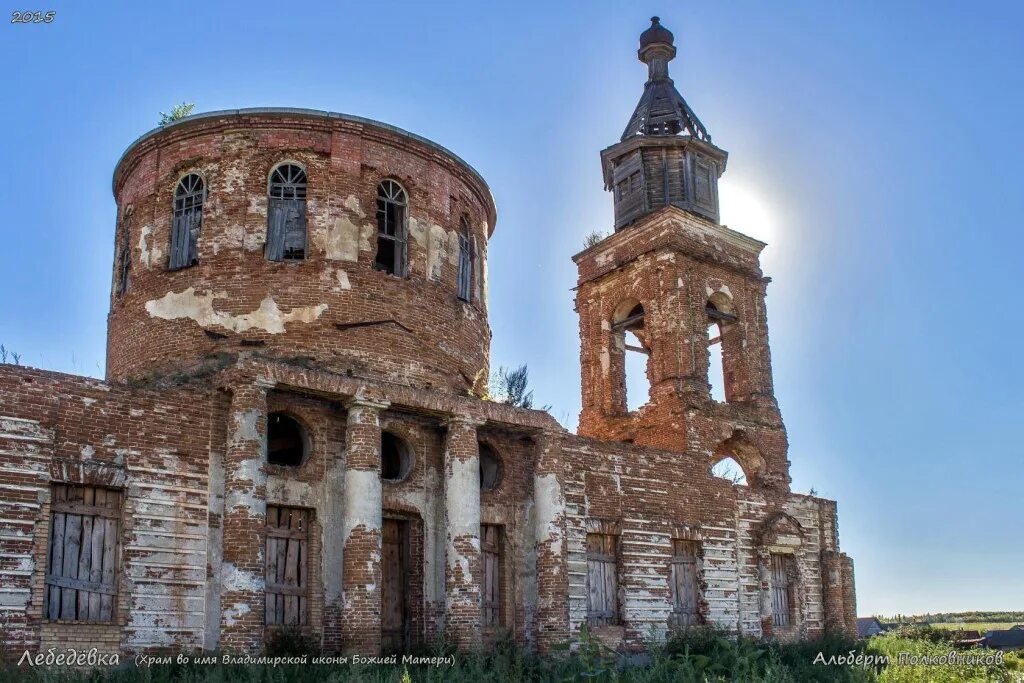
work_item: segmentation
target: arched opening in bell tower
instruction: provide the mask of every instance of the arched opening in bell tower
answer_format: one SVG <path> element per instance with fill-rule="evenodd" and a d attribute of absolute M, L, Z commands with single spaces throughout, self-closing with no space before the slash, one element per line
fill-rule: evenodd
<path fill-rule="evenodd" d="M 622 303 L 616 308 L 611 326 L 612 336 L 612 348 L 616 361 L 611 379 L 619 413 L 632 412 L 649 402 L 651 385 L 648 370 L 650 359 L 650 350 L 647 343 L 644 327 L 645 319 L 645 309 L 637 300 L 630 300 Z"/>

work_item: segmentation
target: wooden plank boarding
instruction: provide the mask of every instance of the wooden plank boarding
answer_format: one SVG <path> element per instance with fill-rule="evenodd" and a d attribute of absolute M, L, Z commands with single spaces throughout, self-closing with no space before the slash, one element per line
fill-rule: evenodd
<path fill-rule="evenodd" d="M 266 624 L 270 626 L 281 625 L 298 626 L 307 624 L 308 596 L 308 568 L 309 510 L 279 506 L 268 506 L 267 515 L 266 566 Z"/>
<path fill-rule="evenodd" d="M 592 623 L 603 624 L 615 623 L 618 618 L 617 563 L 617 537 L 611 534 L 587 533 L 587 545 L 588 618 Z"/>
<path fill-rule="evenodd" d="M 496 525 L 482 525 L 480 537 L 483 557 L 484 573 L 482 591 L 482 625 L 487 628 L 501 625 L 501 527 Z"/>
<path fill-rule="evenodd" d="M 403 650 L 406 644 L 407 611 L 406 594 L 407 569 L 405 549 L 406 545 L 407 527 L 405 522 L 395 519 L 384 519 L 382 530 L 382 545 L 381 568 L 382 572 L 381 601 L 381 617 L 382 651 L 389 653 Z"/>
<path fill-rule="evenodd" d="M 96 487 L 66 484 L 53 484 L 51 488 L 51 526 L 47 572 L 45 576 L 46 618 L 50 620 L 73 621 L 112 621 L 114 599 L 116 595 L 116 574 L 118 527 L 120 512 L 120 494 L 116 491 Z"/>

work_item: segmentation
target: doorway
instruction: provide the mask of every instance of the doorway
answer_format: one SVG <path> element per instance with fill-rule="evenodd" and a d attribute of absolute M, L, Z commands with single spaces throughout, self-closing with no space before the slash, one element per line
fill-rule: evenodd
<path fill-rule="evenodd" d="M 409 646 L 408 571 L 409 544 L 408 523 L 402 520 L 385 518 L 383 522 L 382 537 L 382 611 L 381 618 L 382 640 L 382 651 L 386 653 L 406 652 Z"/>

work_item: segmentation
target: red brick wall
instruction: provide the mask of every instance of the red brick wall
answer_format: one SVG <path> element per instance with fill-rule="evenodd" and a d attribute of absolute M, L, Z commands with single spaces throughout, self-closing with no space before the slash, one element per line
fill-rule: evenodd
<path fill-rule="evenodd" d="M 433 145 L 383 127 L 323 116 L 256 114 L 203 118 L 168 128 L 133 145 L 115 173 L 119 245 L 126 230 L 131 250 L 130 286 L 124 295 L 112 295 L 109 320 L 107 370 L 110 379 L 143 378 L 193 372 L 201 365 L 220 366 L 237 354 L 276 356 L 373 377 L 406 381 L 443 391 L 464 390 L 487 371 L 490 336 L 484 283 L 487 240 L 496 218 L 489 190 L 463 163 Z M 304 262 L 270 262 L 265 257 L 268 176 L 274 166 L 285 159 L 299 162 L 308 169 L 307 258 Z M 385 177 L 399 180 L 409 195 L 409 277 L 396 278 L 375 270 L 377 185 Z M 199 243 L 199 265 L 175 271 L 167 270 L 173 196 L 179 177 L 192 171 L 203 175 L 208 191 Z M 470 304 L 456 297 L 459 219 L 467 214 L 477 249 L 476 291 Z M 377 325 L 345 327 L 371 321 Z M 286 323 L 288 314 L 301 318 Z"/>

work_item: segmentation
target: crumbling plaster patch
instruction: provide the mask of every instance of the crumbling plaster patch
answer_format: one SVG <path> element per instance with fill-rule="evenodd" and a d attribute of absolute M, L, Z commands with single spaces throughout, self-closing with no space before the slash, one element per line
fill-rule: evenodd
<path fill-rule="evenodd" d="M 223 563 L 221 570 L 221 580 L 224 593 L 239 592 L 262 592 L 265 588 L 265 578 L 260 573 L 241 570 L 229 563 Z"/>
<path fill-rule="evenodd" d="M 541 543 L 550 541 L 550 552 L 556 556 L 561 556 L 562 538 L 559 521 L 565 515 L 565 503 L 557 476 L 553 474 L 535 475 L 534 512 L 536 521 L 534 542 Z"/>
<path fill-rule="evenodd" d="M 214 310 L 214 300 L 229 298 L 226 292 L 208 292 L 204 294 L 198 294 L 193 286 L 180 293 L 169 292 L 159 299 L 154 299 L 146 302 L 146 309 L 151 317 L 169 320 L 188 318 L 193 320 L 203 328 L 218 326 L 237 332 L 242 332 L 252 329 L 259 329 L 272 334 L 284 333 L 286 324 L 292 322 L 301 322 L 308 323 L 319 318 L 328 308 L 327 304 L 294 308 L 286 313 L 281 310 L 271 295 L 265 297 L 258 308 L 252 312 L 236 315 Z"/>
<path fill-rule="evenodd" d="M 229 626 L 233 626 L 236 622 L 237 619 L 239 619 L 252 610 L 247 603 L 236 603 L 232 606 L 224 610 L 223 615 L 224 625 Z"/>
<path fill-rule="evenodd" d="M 145 225 L 141 228 L 138 246 L 140 254 L 140 263 L 148 269 L 161 263 L 163 258 L 163 252 L 155 242 L 150 245 L 154 227 L 151 225 Z"/>
<path fill-rule="evenodd" d="M 382 528 L 381 486 L 379 474 L 377 470 L 359 470 L 351 469 L 346 471 L 345 478 L 345 517 L 342 521 L 342 537 L 346 542 L 351 536 L 353 531 L 360 526 L 367 530 L 378 530 Z"/>

